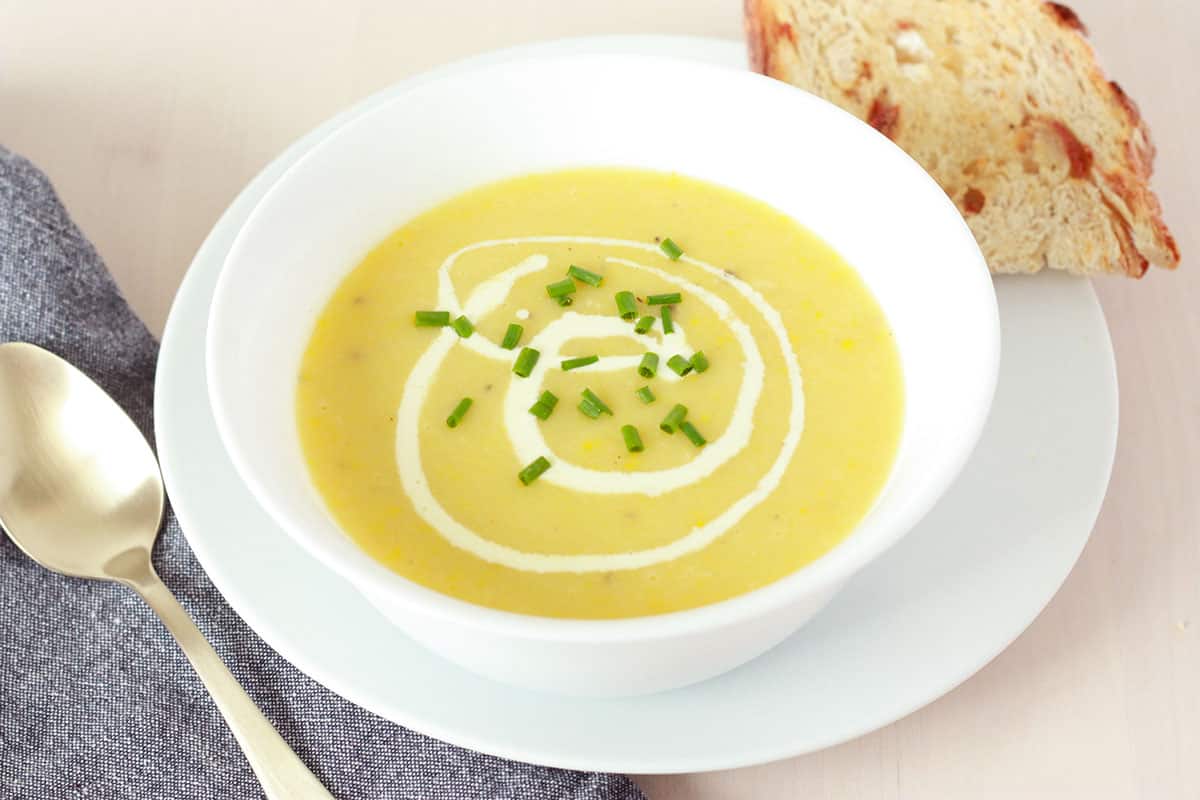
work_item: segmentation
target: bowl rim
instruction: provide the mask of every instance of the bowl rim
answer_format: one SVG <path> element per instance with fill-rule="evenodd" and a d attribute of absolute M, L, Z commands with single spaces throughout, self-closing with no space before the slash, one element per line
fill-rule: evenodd
<path fill-rule="evenodd" d="M 965 466 L 980 437 L 989 414 L 998 376 L 1000 352 L 999 312 L 991 276 L 973 235 L 953 202 L 917 162 L 887 138 L 850 113 L 813 94 L 759 74 L 672 56 L 606 53 L 532 54 L 501 61 L 467 65 L 461 70 L 438 69 L 410 77 L 395 87 L 396 93 L 386 101 L 338 125 L 278 177 L 244 221 L 222 265 L 209 312 L 205 347 L 208 399 L 221 441 L 238 475 L 254 497 L 285 532 L 319 562 L 342 577 L 374 603 L 396 603 L 425 615 L 495 634 L 537 641 L 605 643 L 671 638 L 732 625 L 779 610 L 799 598 L 833 591 L 905 536 L 933 508 Z M 350 540 L 354 550 L 338 550 L 292 517 L 253 468 L 238 441 L 224 401 L 225 393 L 219 363 L 228 327 L 221 322 L 233 264 L 262 211 L 274 197 L 286 191 L 289 177 L 329 144 L 389 108 L 404 103 L 411 89 L 524 64 L 580 63 L 589 61 L 634 63 L 647 70 L 665 66 L 702 76 L 720 73 L 724 79 L 759 84 L 759 89 L 777 95 L 776 103 L 807 102 L 821 120 L 816 124 L 849 124 L 870 130 L 869 147 L 884 150 L 915 188 L 937 191 L 933 203 L 946 211 L 946 238 L 961 238 L 964 259 L 971 262 L 960 267 L 974 273 L 972 301 L 987 318 L 979 353 L 983 380 L 977 388 L 981 401 L 963 412 L 965 435 L 953 443 L 954 449 L 916 502 L 911 502 L 884 527 L 869 546 L 848 557 L 840 542 L 815 560 L 762 587 L 711 604 L 654 615 L 605 619 L 557 618 L 518 613 L 475 604 L 423 586 L 383 566 Z"/>

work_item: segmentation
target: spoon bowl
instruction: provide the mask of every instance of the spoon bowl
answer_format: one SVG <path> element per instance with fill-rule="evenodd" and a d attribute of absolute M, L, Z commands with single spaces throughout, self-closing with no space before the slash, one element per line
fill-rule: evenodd
<path fill-rule="evenodd" d="M 0 344 L 0 442 L 5 443 L 0 463 L 0 523 L 26 555 L 50 570 L 82 578 L 120 580 L 130 564 L 147 561 L 163 517 L 164 493 L 155 455 L 134 423 L 103 390 L 77 370 L 32 344 Z"/>
<path fill-rule="evenodd" d="M 145 438 L 116 402 L 80 371 L 51 353 L 28 343 L 0 344 L 0 526 L 29 557 L 50 570 L 77 577 L 121 582 L 138 592 L 171 632 L 210 692 L 242 748 L 270 800 L 333 800 L 316 777 L 307 769 L 245 693 L 154 570 L 150 556 L 162 521 L 165 497 L 157 462 Z"/>

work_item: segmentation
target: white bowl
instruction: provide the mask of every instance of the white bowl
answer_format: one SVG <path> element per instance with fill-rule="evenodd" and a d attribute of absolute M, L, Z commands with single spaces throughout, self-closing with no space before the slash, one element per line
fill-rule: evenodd
<path fill-rule="evenodd" d="M 823 100 L 757 75 L 683 61 L 624 55 L 537 58 L 484 66 L 417 83 L 390 101 L 341 127 L 290 168 L 259 204 L 238 236 L 223 267 L 209 319 L 207 365 L 210 396 L 220 435 L 242 479 L 283 529 L 320 561 L 347 579 L 405 633 L 456 663 L 497 680 L 550 691 L 597 695 L 636 694 L 687 685 L 738 666 L 787 637 L 819 611 L 847 579 L 906 534 L 942 495 L 967 461 L 989 411 L 999 364 L 999 324 L 993 287 L 981 254 L 953 204 L 926 173 L 885 137 Z M 469 604 L 409 582 L 370 558 L 333 522 L 308 476 L 294 420 L 294 393 L 301 355 L 316 318 L 338 283 L 377 242 L 417 213 L 468 188 L 509 176 L 581 165 L 620 165 L 672 170 L 736 189 L 772 204 L 824 238 L 858 270 L 889 318 L 903 362 L 906 397 L 904 432 L 893 472 L 875 507 L 844 542 L 809 566 L 762 589 L 711 606 L 658 616 L 606 621 L 575 621 L 518 615 Z"/>

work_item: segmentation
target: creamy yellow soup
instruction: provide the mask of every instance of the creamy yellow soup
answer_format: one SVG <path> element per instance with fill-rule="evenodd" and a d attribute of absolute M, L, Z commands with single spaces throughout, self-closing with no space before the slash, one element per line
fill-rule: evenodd
<path fill-rule="evenodd" d="M 803 567 L 838 544 L 869 510 L 889 475 L 901 432 L 903 399 L 900 360 L 885 316 L 854 270 L 820 239 L 781 213 L 741 193 L 682 176 L 630 169 L 580 169 L 506 180 L 462 194 L 411 220 L 375 248 L 343 281 L 318 319 L 302 363 L 297 392 L 298 426 L 313 482 L 339 525 L 371 556 L 416 583 L 472 603 L 525 614 L 575 618 L 635 617 L 694 608 L 760 588 Z M 472 331 L 415 325 L 417 311 L 443 311 L 471 322 Z M 687 429 L 659 427 L 677 404 L 686 407 Z M 513 373 L 526 348 L 540 354 L 527 378 Z M 603 278 L 599 287 L 566 276 L 571 265 Z M 633 294 L 635 319 L 621 318 L 616 294 Z M 659 356 L 653 378 L 638 373 L 646 353 Z M 519 344 L 509 350 L 504 339 L 513 324 L 522 327 Z M 569 292 L 569 306 L 547 295 L 551 284 Z M 465 397 L 472 403 L 452 428 L 448 420 Z M 535 477 L 525 469 L 541 458 L 550 466 Z M 558 403 L 530 412 L 548 390 Z M 667 237 L 684 252 L 676 259 L 661 246 Z M 593 357 L 595 362 L 564 370 L 564 361 Z M 648 303 L 653 296 L 676 294 L 666 306 Z M 673 330 L 664 333 L 663 309 L 669 309 Z M 607 409 L 584 399 L 585 389 Z"/>

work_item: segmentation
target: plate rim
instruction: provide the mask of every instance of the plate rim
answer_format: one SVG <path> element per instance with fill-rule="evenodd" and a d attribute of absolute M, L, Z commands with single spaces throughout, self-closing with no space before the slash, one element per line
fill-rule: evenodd
<path fill-rule="evenodd" d="M 186 540 L 217 589 L 247 625 L 283 658 L 334 694 L 407 727 L 442 740 L 503 757 L 573 769 L 638 773 L 679 773 L 744 767 L 820 750 L 878 730 L 939 699 L 983 668 L 1025 631 L 1057 593 L 1085 547 L 1102 506 L 1103 492 L 1086 534 L 1081 539 L 1061 577 L 1030 618 L 1004 635 L 1003 644 L 954 677 L 942 680 L 940 690 L 891 714 L 858 727 L 853 733 L 836 735 L 798 746 L 793 740 L 782 741 L 774 748 L 760 747 L 752 753 L 739 753 L 719 762 L 706 755 L 703 764 L 677 758 L 671 763 L 610 762 L 600 758 L 555 756 L 551 757 L 442 725 L 436 720 L 378 712 L 381 704 L 361 695 L 350 682 L 336 678 L 307 659 L 276 645 L 283 638 L 256 610 L 243 593 L 226 580 L 202 537 L 187 533 L 189 527 L 178 514 Z M 694 51 L 697 58 L 714 58 L 719 50 L 731 57 L 733 48 L 742 46 L 738 40 L 699 37 L 652 35 L 618 35 L 561 39 L 489 52 L 439 67 L 381 90 L 336 115 L 293 142 L 242 188 L 214 225 L 194 257 L 172 304 L 162 341 L 162 352 L 169 361 L 177 339 L 187 335 L 179 331 L 177 308 L 188 303 L 200 279 L 201 263 L 209 259 L 228 229 L 230 241 L 260 197 L 294 160 L 348 119 L 385 100 L 397 87 L 489 59 L 500 59 L 558 47 L 665 48 Z M 170 392 L 160 391 L 160 384 L 171 371 L 160 368 L 155 381 L 155 432 L 168 488 L 174 484 L 172 437 L 168 432 L 173 415 L 159 400 Z M 1106 487 L 1114 462 L 1119 413 L 1115 358 L 1099 302 L 1092 285 L 1086 285 L 1105 332 L 1101 345 L 1107 351 L 1114 412 L 1110 423 L 1108 457 L 1104 472 Z"/>

